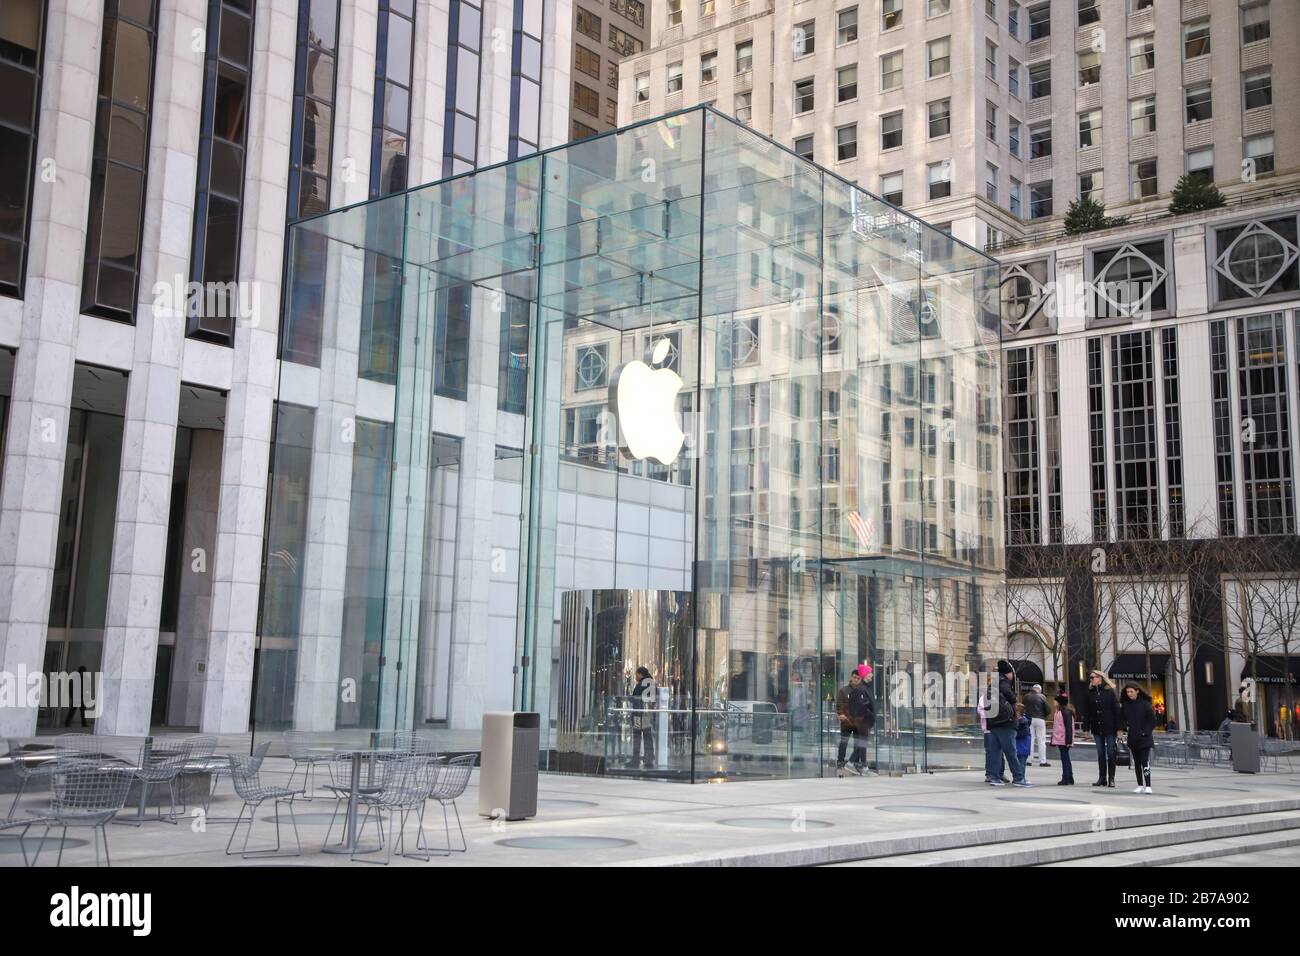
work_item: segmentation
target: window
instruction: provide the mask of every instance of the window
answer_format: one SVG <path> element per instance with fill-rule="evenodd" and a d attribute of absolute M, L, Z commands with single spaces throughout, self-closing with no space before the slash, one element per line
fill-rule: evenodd
<path fill-rule="evenodd" d="M 950 13 L 950 6 L 951 0 L 928 0 L 927 7 L 927 17 L 932 18 Z"/>
<path fill-rule="evenodd" d="M 716 51 L 701 54 L 701 73 L 700 80 L 701 84 L 714 83 L 717 79 L 717 55 Z"/>
<path fill-rule="evenodd" d="M 1271 84 L 1271 70 L 1265 69 L 1245 74 L 1243 78 L 1244 108 L 1248 110 L 1271 105 L 1272 101 Z"/>
<path fill-rule="evenodd" d="M 574 102 L 577 108 L 593 116 L 599 115 L 599 96 L 596 91 L 580 83 L 575 81 L 574 86 Z"/>
<path fill-rule="evenodd" d="M 1043 3 L 1029 8 L 1028 14 L 1029 30 L 1029 37 L 1031 41 L 1048 37 L 1051 33 L 1051 12 L 1049 3 Z"/>
<path fill-rule="evenodd" d="M 372 198 L 405 189 L 408 184 L 408 136 L 410 129 L 412 69 L 413 60 L 414 8 L 382 1 L 379 6 L 378 42 L 375 60 L 375 97 L 372 132 L 370 194 Z M 515 60 L 512 65 L 512 74 L 534 76 L 540 84 L 540 39 L 525 37 L 523 51 L 535 51 L 535 57 L 525 57 L 525 66 Z M 599 79 L 599 56 L 591 74 Z M 389 321 L 389 329 L 396 329 L 396 314 Z M 539 96 L 535 101 L 534 115 L 540 107 Z M 518 101 L 513 104 L 518 116 Z M 363 301 L 373 301 L 368 295 Z"/>
<path fill-rule="evenodd" d="M 609 62 L 606 66 L 607 85 L 612 89 L 617 91 L 619 82 L 619 63 Z"/>
<path fill-rule="evenodd" d="M 837 15 L 837 44 L 842 45 L 856 41 L 858 37 L 858 8 L 856 6 L 840 11 Z"/>
<path fill-rule="evenodd" d="M 795 82 L 794 87 L 794 109 L 796 114 L 804 113 L 814 109 L 815 95 L 815 84 L 813 78 L 806 78 Z"/>
<path fill-rule="evenodd" d="M 1111 343 L 1111 359 L 1115 516 L 1116 537 L 1120 539 L 1159 539 L 1158 467 L 1155 395 L 1155 371 L 1150 330 L 1116 334 Z"/>
<path fill-rule="evenodd" d="M 666 91 L 669 95 L 682 92 L 683 88 L 683 65 L 680 61 L 676 63 L 669 64 L 667 70 L 667 84 Z"/>
<path fill-rule="evenodd" d="M 1030 126 L 1030 159 L 1038 159 L 1052 156 L 1052 127 L 1051 122 Z"/>
<path fill-rule="evenodd" d="M 1206 183 L 1214 182 L 1214 152 L 1212 147 L 1202 149 L 1196 150 L 1187 153 L 1185 159 L 1185 171 L 1190 178 Z"/>
<path fill-rule="evenodd" d="M 946 160 L 938 163 L 928 164 L 927 169 L 928 199 L 933 200 L 943 198 L 951 194 L 951 162 Z"/>
<path fill-rule="evenodd" d="M 1104 202 L 1103 173 L 1100 169 L 1094 171 L 1080 174 L 1078 178 L 1080 199 L 1089 199 L 1099 202 Z"/>
<path fill-rule="evenodd" d="M 1164 238 L 1145 242 L 1130 242 L 1092 252 L 1092 314 L 1095 319 L 1129 319 L 1166 311 L 1169 306 Z"/>
<path fill-rule="evenodd" d="M 950 51 L 951 42 L 948 36 L 930 41 L 927 45 L 928 63 L 928 78 L 935 78 L 949 73 L 951 64 Z"/>
<path fill-rule="evenodd" d="M 631 56 L 640 53 L 644 47 L 644 42 L 610 23 L 608 33 L 607 47 L 616 54 L 621 57 Z"/>
<path fill-rule="evenodd" d="M 645 4 L 640 0 L 610 0 L 610 8 L 638 26 L 643 27 L 645 23 Z"/>
<path fill-rule="evenodd" d="M 999 172 L 998 167 L 990 163 L 986 165 L 986 197 L 990 202 L 998 203 L 998 186 Z"/>
<path fill-rule="evenodd" d="M 27 261 L 31 207 L 37 158 L 37 119 L 39 115 L 46 3 L 41 0 L 27 0 L 21 3 L 4 3 L 0 8 L 0 70 L 5 78 L 0 100 L 3 117 L 0 121 L 0 295 L 22 297 Z"/>
<path fill-rule="evenodd" d="M 1098 0 L 1078 0 L 1077 4 L 1078 18 L 1078 22 L 1079 26 L 1084 26 L 1099 22 L 1100 18 L 1100 8 Z"/>
<path fill-rule="evenodd" d="M 715 12 L 715 4 L 714 0 L 701 0 L 700 5 L 700 16 L 701 18 L 713 16 Z"/>
<path fill-rule="evenodd" d="M 837 80 L 837 102 L 842 103 L 851 101 L 857 98 L 857 65 L 851 65 L 837 70 L 836 76 Z"/>
<path fill-rule="evenodd" d="M 856 124 L 850 124 L 836 129 L 836 138 L 837 160 L 841 162 L 857 158 L 857 139 Z"/>
<path fill-rule="evenodd" d="M 579 7 L 577 11 L 576 27 L 579 33 L 597 41 L 602 41 L 602 22 L 601 18 L 585 8 Z M 680 10 L 678 16 L 680 17 Z"/>
<path fill-rule="evenodd" d="M 1177 329 L 1173 327 L 1165 327 L 1160 330 L 1161 343 L 1162 383 L 1165 425 L 1166 467 L 1168 492 L 1170 537 L 1182 537 L 1185 533 L 1185 512 L 1183 499 L 1181 413 L 1178 382 Z"/>
<path fill-rule="evenodd" d="M 1009 118 L 1008 129 L 1009 127 L 1009 151 L 1012 156 L 1019 158 L 1021 154 L 1022 126 L 1021 122 L 1014 118 Z"/>
<path fill-rule="evenodd" d="M 1106 473 L 1106 437 L 1104 397 L 1103 360 L 1103 338 L 1093 337 L 1086 340 L 1089 445 L 1090 449 L 1090 477 L 1092 533 L 1094 543 L 1109 541 L 1109 524 L 1107 516 Z"/>
<path fill-rule="evenodd" d="M 1132 165 L 1132 172 L 1131 181 L 1132 185 L 1131 198 L 1135 200 L 1157 196 L 1157 164 L 1155 159 L 1138 161 Z"/>
<path fill-rule="evenodd" d="M 1274 153 L 1274 138 L 1272 134 L 1268 134 L 1247 139 L 1244 146 L 1244 158 L 1247 170 L 1255 175 L 1261 175 L 1273 173 L 1275 168 Z"/>
<path fill-rule="evenodd" d="M 575 48 L 575 69 L 592 77 L 599 78 L 600 60 L 600 55 L 578 44 Z"/>
<path fill-rule="evenodd" d="M 1053 215 L 1053 184 L 1049 181 L 1030 185 L 1030 218 L 1035 219 L 1047 217 Z"/>
<path fill-rule="evenodd" d="M 670 26 L 677 26 L 682 24 L 683 19 L 682 4 L 682 0 L 668 0 L 668 18 Z"/>
<path fill-rule="evenodd" d="M 793 31 L 793 54 L 795 59 L 815 53 L 815 21 L 809 20 L 795 25 Z"/>
<path fill-rule="evenodd" d="M 573 118 L 571 121 L 571 140 L 579 140 L 596 134 L 598 130 Z M 455 396 L 463 398 L 463 395 Z M 463 324 L 468 325 L 467 321 Z"/>
<path fill-rule="evenodd" d="M 617 126 L 617 101 L 611 99 L 607 99 L 605 116 L 606 122 L 612 126 Z"/>
<path fill-rule="evenodd" d="M 1006 350 L 1004 354 L 1004 387 L 1003 406 L 1006 536 L 1008 545 L 1037 545 L 1041 543 L 1040 515 L 1041 501 L 1040 477 L 1039 382 L 1035 361 L 1037 350 L 1031 346 Z"/>
<path fill-rule="evenodd" d="M 1020 14 L 1020 5 L 1013 0 L 1009 3 L 1008 12 L 1008 31 L 1011 37 L 1018 38 L 1019 34 Z"/>
<path fill-rule="evenodd" d="M 1051 61 L 1047 61 L 1030 66 L 1029 71 L 1030 99 L 1036 99 L 1051 95 Z"/>
<path fill-rule="evenodd" d="M 990 40 L 986 40 L 985 47 L 985 68 L 986 78 L 995 84 L 998 80 L 997 57 L 998 49 L 997 45 Z"/>
<path fill-rule="evenodd" d="M 1129 43 L 1129 75 L 1135 75 L 1144 71 L 1154 69 L 1155 63 L 1154 38 L 1152 34 L 1130 38 Z"/>
<path fill-rule="evenodd" d="M 895 172 L 881 176 L 880 185 L 881 198 L 892 205 L 901 207 L 903 203 L 903 172 Z"/>
<path fill-rule="evenodd" d="M 881 32 L 886 31 L 902 25 L 902 0 L 881 0 Z"/>
<path fill-rule="evenodd" d="M 1009 209 L 1012 214 L 1018 217 L 1022 215 L 1022 194 L 1023 186 L 1021 182 L 1014 178 L 1010 178 L 1010 200 Z"/>
<path fill-rule="evenodd" d="M 752 91 L 740 93 L 736 93 L 734 99 L 734 112 L 735 118 L 747 124 L 752 121 Z"/>
<path fill-rule="evenodd" d="M 1101 76 L 1101 57 L 1100 53 L 1093 51 L 1078 54 L 1078 86 L 1082 88 L 1100 82 Z"/>
<path fill-rule="evenodd" d="M 753 44 L 752 40 L 736 44 L 735 51 L 735 70 L 736 74 L 742 74 L 751 72 L 752 68 Z"/>
<path fill-rule="evenodd" d="M 1216 302 L 1225 302 L 1241 299 L 1258 299 L 1268 295 L 1294 295 L 1300 288 L 1300 244 L 1297 239 L 1297 217 L 1293 214 L 1269 219 L 1259 219 L 1215 229 L 1214 238 Z"/>
<path fill-rule="evenodd" d="M 814 150 L 813 135 L 806 135 L 795 139 L 793 144 L 795 153 L 802 158 L 809 160 L 813 160 Z"/>
<path fill-rule="evenodd" d="M 242 207 L 248 105 L 251 99 L 251 67 L 250 44 L 233 43 L 228 47 L 213 44 L 206 46 L 203 102 L 211 105 L 202 115 L 198 152 L 198 174 L 190 262 L 190 280 L 198 283 L 231 282 L 238 280 L 240 248 L 239 236 Z M 252 36 L 253 17 L 236 2 L 210 3 L 207 24 L 208 36 Z M 231 342 L 234 323 L 220 315 L 208 316 L 196 310 L 187 312 L 186 333 Z M 307 256 L 307 249 L 294 250 L 300 256 Z"/>
<path fill-rule="evenodd" d="M 1210 54 L 1211 48 L 1210 28 L 1208 19 L 1194 23 L 1185 25 L 1183 33 L 1184 41 L 1184 58 L 1188 60 Z"/>
<path fill-rule="evenodd" d="M 608 386 L 608 346 L 603 344 L 578 347 L 575 354 L 575 390 L 588 390 Z"/>
<path fill-rule="evenodd" d="M 1019 62 L 1013 59 L 1009 58 L 1008 63 L 1008 91 L 1011 96 L 1019 98 L 1021 94 L 1020 78 L 1021 72 L 1021 66 Z"/>
<path fill-rule="evenodd" d="M 1135 137 L 1154 133 L 1156 128 L 1155 97 L 1146 97 L 1141 99 L 1130 101 L 1130 136 Z"/>
<path fill-rule="evenodd" d="M 635 103 L 647 103 L 650 99 L 650 74 L 640 74 L 635 77 Z"/>
<path fill-rule="evenodd" d="M 157 37 L 157 10 L 154 2 L 129 5 L 128 10 L 112 5 L 105 8 L 93 156 L 81 296 L 81 311 L 133 323 L 137 298 L 152 96 L 152 73 Z M 16 70 L 6 61 L 3 76 L 10 82 Z M 20 95 L 17 101 L 26 108 L 28 98 Z M 0 57 L 9 52 L 0 45 Z M 9 38 L 0 33 L 0 44 Z"/>
<path fill-rule="evenodd" d="M 1185 92 L 1185 123 L 1193 123 L 1211 119 L 1213 115 L 1212 104 L 1212 92 L 1209 84 L 1188 88 Z"/>
<path fill-rule="evenodd" d="M 996 0 L 985 0 L 985 8 L 987 17 L 995 21 L 997 20 L 997 5 Z"/>
<path fill-rule="evenodd" d="M 1242 27 L 1242 45 L 1270 38 L 1271 34 L 1268 3 L 1267 2 L 1242 9 L 1241 19 Z"/>
<path fill-rule="evenodd" d="M 1079 114 L 1078 119 L 1078 128 L 1079 134 L 1078 145 L 1080 149 L 1102 145 L 1102 112 L 1099 108 Z"/>
<path fill-rule="evenodd" d="M 886 150 L 901 147 L 903 142 L 903 115 L 901 111 L 881 116 L 881 149 Z"/>
<path fill-rule="evenodd" d="M 933 139 L 942 136 L 949 135 L 951 131 L 951 112 L 950 99 L 946 98 L 941 100 L 930 102 L 927 107 L 928 117 L 928 137 Z"/>
<path fill-rule="evenodd" d="M 1155 0 L 1129 0 L 1129 13 L 1134 14 L 1146 9 L 1153 7 Z"/>
<path fill-rule="evenodd" d="M 881 83 L 882 92 L 902 87 L 903 71 L 903 53 L 900 51 L 884 55 L 880 59 Z"/>
<path fill-rule="evenodd" d="M 1243 441 L 1241 458 L 1247 535 L 1288 534 L 1294 533 L 1294 504 L 1292 491 L 1288 409 L 1288 382 L 1285 323 L 1281 312 L 1240 318 L 1237 323 L 1238 378 L 1241 420 L 1254 426 L 1250 442 Z"/>
<path fill-rule="evenodd" d="M 986 101 L 986 137 L 990 140 L 996 142 L 998 137 L 998 107 L 992 101 Z"/>
<path fill-rule="evenodd" d="M 1052 294 L 1048 287 L 1049 260 L 1043 259 L 1031 262 L 1024 262 L 1002 267 L 1000 283 L 1000 312 L 1004 332 L 1013 335 L 1030 329 L 1039 330 L 1050 328 L 1050 315 L 1047 307 Z"/>

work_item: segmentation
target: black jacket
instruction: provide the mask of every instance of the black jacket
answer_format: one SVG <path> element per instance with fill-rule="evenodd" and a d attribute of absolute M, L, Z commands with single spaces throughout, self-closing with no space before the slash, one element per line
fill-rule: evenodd
<path fill-rule="evenodd" d="M 1109 736 L 1116 733 L 1121 725 L 1121 713 L 1119 699 L 1113 689 L 1103 685 L 1097 688 L 1090 688 L 1084 719 L 1084 730 L 1096 735 Z"/>
<path fill-rule="evenodd" d="M 1015 708 L 1016 702 L 1014 682 L 1004 677 L 999 677 L 997 708 L 996 712 L 987 717 L 987 722 L 990 727 L 1015 726 L 1016 716 Z"/>
<path fill-rule="evenodd" d="M 871 685 L 864 681 L 855 688 L 848 684 L 840 688 L 837 698 L 837 713 L 840 718 L 841 727 L 845 729 L 852 727 L 862 734 L 868 732 L 874 724 L 875 714 L 874 696 L 871 690 Z"/>
<path fill-rule="evenodd" d="M 1154 743 L 1153 735 L 1156 725 L 1156 719 L 1151 701 L 1141 697 L 1136 700 L 1129 700 L 1126 695 L 1121 703 L 1123 723 L 1128 735 L 1128 744 L 1131 749 L 1151 749 Z"/>
<path fill-rule="evenodd" d="M 1024 697 L 1025 716 L 1034 719 L 1046 719 L 1049 713 L 1049 706 L 1046 697 L 1039 693 L 1031 692 Z"/>

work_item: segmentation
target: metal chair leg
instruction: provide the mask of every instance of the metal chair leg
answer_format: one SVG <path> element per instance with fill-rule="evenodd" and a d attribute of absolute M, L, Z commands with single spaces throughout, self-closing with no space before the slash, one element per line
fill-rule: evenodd
<path fill-rule="evenodd" d="M 19 786 L 9 810 L 8 819 L 14 819 L 19 802 L 27 784 L 27 778 L 23 778 L 19 780 Z"/>
<path fill-rule="evenodd" d="M 62 827 L 59 851 L 56 860 L 56 868 L 61 867 L 61 857 L 66 843 L 67 829 L 66 825 Z"/>

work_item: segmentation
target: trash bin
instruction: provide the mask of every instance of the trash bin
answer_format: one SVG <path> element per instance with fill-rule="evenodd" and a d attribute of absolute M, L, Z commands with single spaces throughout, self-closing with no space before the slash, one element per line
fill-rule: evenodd
<path fill-rule="evenodd" d="M 479 814 L 492 819 L 503 813 L 506 820 L 520 820 L 536 815 L 537 803 L 540 732 L 540 714 L 527 712 L 488 712 L 483 715 L 479 786 Z"/>
<path fill-rule="evenodd" d="M 1230 726 L 1229 743 L 1234 771 L 1245 773 L 1258 773 L 1260 769 L 1260 744 L 1258 732 L 1248 723 L 1232 722 Z"/>

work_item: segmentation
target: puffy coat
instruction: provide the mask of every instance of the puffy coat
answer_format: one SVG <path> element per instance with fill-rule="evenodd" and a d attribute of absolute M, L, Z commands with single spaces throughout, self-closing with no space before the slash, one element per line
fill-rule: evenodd
<path fill-rule="evenodd" d="M 1058 708 L 1054 716 L 1050 742 L 1052 746 L 1063 747 L 1068 747 L 1073 745 L 1074 728 L 1073 712 Z"/>
<path fill-rule="evenodd" d="M 842 729 L 854 728 L 858 733 L 867 734 L 874 725 L 875 715 L 874 695 L 871 690 L 871 685 L 864 681 L 855 688 L 850 683 L 841 687 L 837 696 L 837 711 Z"/>
<path fill-rule="evenodd" d="M 1153 736 L 1156 725 L 1156 720 L 1153 707 L 1149 700 L 1139 696 L 1137 700 L 1129 700 L 1126 695 L 1121 703 L 1123 724 L 1127 731 L 1129 748 L 1148 749 L 1154 746 Z"/>
<path fill-rule="evenodd" d="M 1119 700 L 1115 692 L 1112 688 L 1103 685 L 1089 690 L 1089 698 L 1086 708 L 1083 728 L 1094 735 L 1103 736 L 1115 735 L 1121 725 L 1121 714 Z"/>

